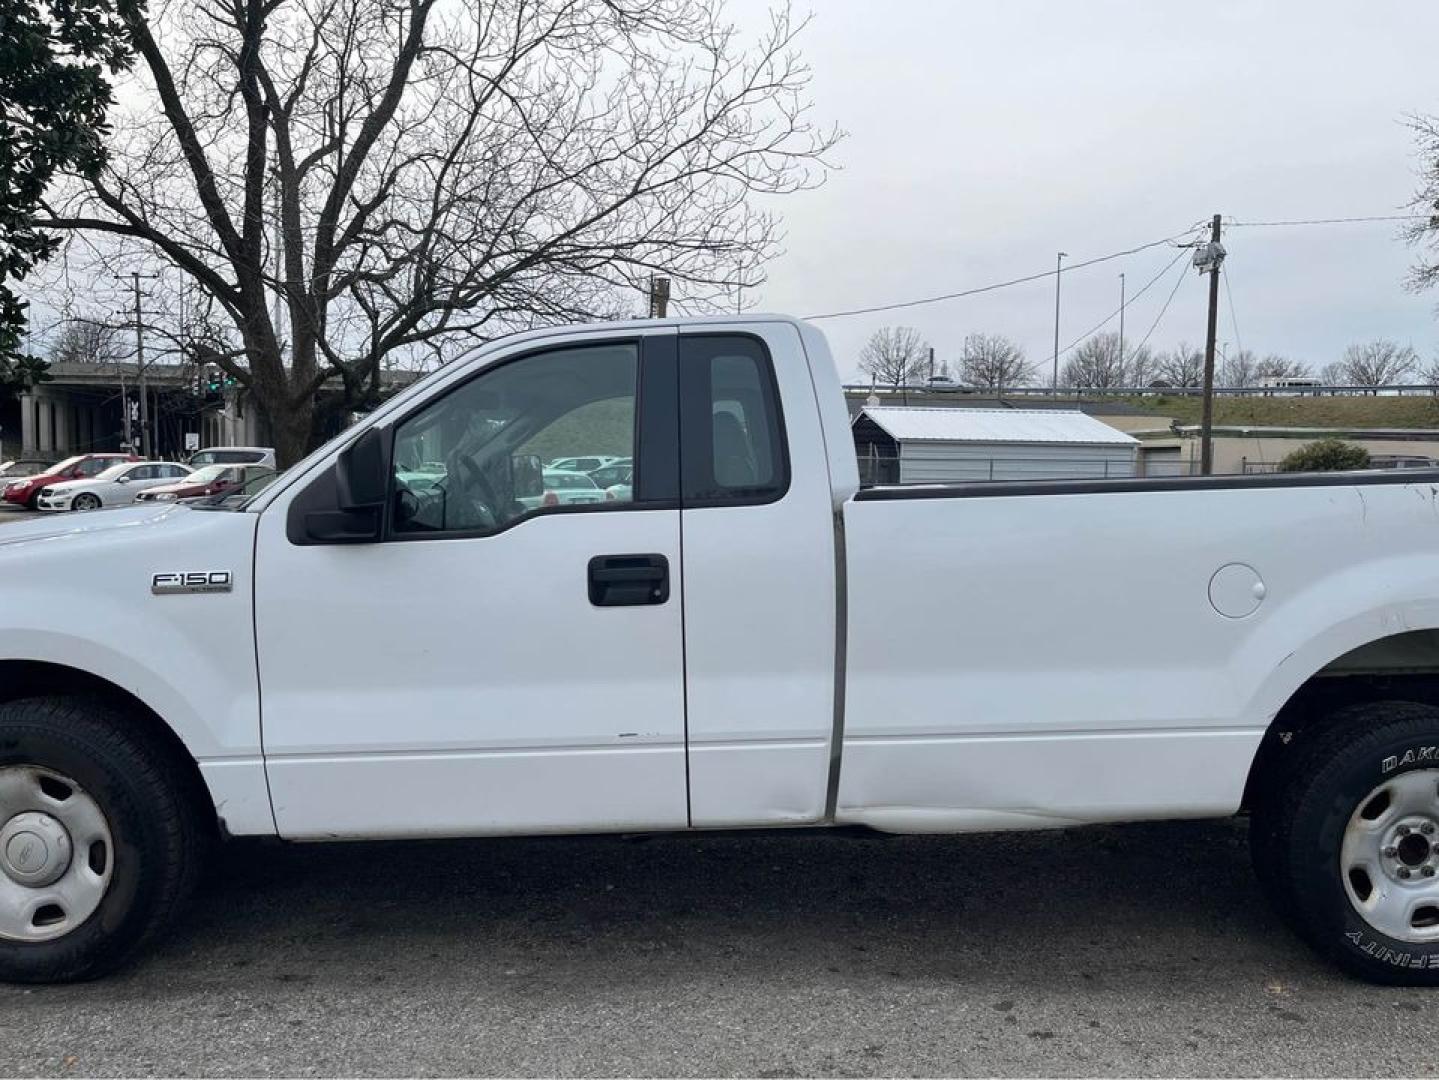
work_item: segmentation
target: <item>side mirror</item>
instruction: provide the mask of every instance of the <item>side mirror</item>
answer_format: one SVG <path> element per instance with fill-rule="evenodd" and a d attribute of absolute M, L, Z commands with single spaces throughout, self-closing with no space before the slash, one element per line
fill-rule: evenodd
<path fill-rule="evenodd" d="M 388 489 L 387 460 L 384 435 L 379 428 L 370 428 L 340 454 L 337 463 L 337 477 L 339 501 L 342 510 L 351 511 L 380 507 L 384 503 Z"/>
<path fill-rule="evenodd" d="M 131 482 L 131 478 L 127 475 L 116 477 L 116 483 L 121 484 L 127 484 Z"/>
<path fill-rule="evenodd" d="M 378 541 L 382 535 L 385 501 L 389 485 L 389 456 L 386 432 L 377 428 L 370 428 L 362 434 L 339 455 L 334 468 L 334 483 L 323 503 L 313 509 L 303 504 L 304 495 L 295 505 L 303 508 L 304 535 L 309 542 L 326 543 L 366 543 Z"/>

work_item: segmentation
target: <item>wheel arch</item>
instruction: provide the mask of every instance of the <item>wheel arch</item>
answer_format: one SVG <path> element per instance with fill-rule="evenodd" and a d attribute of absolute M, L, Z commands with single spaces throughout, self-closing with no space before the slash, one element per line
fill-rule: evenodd
<path fill-rule="evenodd" d="M 78 668 L 56 662 L 12 659 L 0 661 L 0 704 L 32 697 L 58 696 L 79 696 L 99 698 L 133 720 L 136 729 L 142 732 L 147 743 L 160 751 L 181 781 L 185 796 L 207 827 L 218 833 L 222 827 L 210 790 L 198 762 L 176 732 L 153 707 L 132 692 L 102 677 Z"/>
<path fill-rule="evenodd" d="M 1388 699 L 1412 701 L 1439 706 L 1439 628 L 1404 629 L 1351 647 L 1328 660 L 1290 692 L 1279 708 L 1275 711 L 1251 763 L 1244 790 L 1243 807 L 1250 808 L 1268 783 L 1282 773 L 1287 752 L 1296 740 L 1314 732 L 1334 711 L 1365 702 Z"/>

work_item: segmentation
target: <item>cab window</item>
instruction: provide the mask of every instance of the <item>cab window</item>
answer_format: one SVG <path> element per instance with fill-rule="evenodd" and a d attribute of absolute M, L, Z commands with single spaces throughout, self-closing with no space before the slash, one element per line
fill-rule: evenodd
<path fill-rule="evenodd" d="M 570 462 L 582 458 L 634 456 L 638 347 L 631 343 L 571 347 L 527 355 L 487 370 L 400 423 L 394 438 L 391 528 L 398 535 L 497 532 L 535 513 L 623 508 L 624 502 L 568 504 L 545 498 L 545 491 L 595 484 Z"/>

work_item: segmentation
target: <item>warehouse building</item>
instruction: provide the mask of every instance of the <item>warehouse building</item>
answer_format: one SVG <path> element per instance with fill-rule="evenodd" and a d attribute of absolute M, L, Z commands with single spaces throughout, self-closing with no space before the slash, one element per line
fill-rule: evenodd
<path fill-rule="evenodd" d="M 851 423 L 863 483 L 869 484 L 898 483 L 904 484 L 945 483 L 991 480 L 1098 479 L 1135 476 L 1139 440 L 1080 411 L 877 406 L 865 406 Z"/>

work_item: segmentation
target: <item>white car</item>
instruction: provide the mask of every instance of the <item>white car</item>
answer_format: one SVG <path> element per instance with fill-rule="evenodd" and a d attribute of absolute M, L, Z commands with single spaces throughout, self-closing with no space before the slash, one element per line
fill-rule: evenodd
<path fill-rule="evenodd" d="M 560 458 L 556 459 L 547 464 L 546 469 L 562 471 L 588 473 L 624 460 L 617 456 L 609 455 L 588 455 Z"/>
<path fill-rule="evenodd" d="M 778 316 L 547 328 L 495 341 L 409 386 L 257 494 L 229 507 L 148 502 L 71 522 L 15 521 L 0 536 L 0 980 L 79 980 L 113 969 L 157 938 L 181 908 L 215 842 L 247 835 L 306 841 L 766 829 L 942 834 L 1247 814 L 1257 879 L 1301 937 L 1348 972 L 1380 982 L 1439 985 L 1439 470 L 979 482 L 862 488 L 841 379 L 818 329 Z M 608 416 L 635 414 L 632 501 L 574 504 L 572 474 L 535 477 L 523 449 L 603 401 Z M 1186 914 L 1233 912 L 1254 890 L 1237 877 L 1184 900 Z M 394 499 L 396 472 L 426 460 L 452 463 L 444 483 Z M 1151 940 L 1122 943 L 1135 956 L 1173 955 L 1157 921 Z M 996 904 L 983 917 L 1020 923 L 1028 911 Z M 1149 895 L 1120 902 L 1174 904 L 1161 879 Z M 1042 883 L 1050 903 L 1063 902 L 1063 874 Z M 1245 933 L 1271 933 L 1268 920 L 1245 918 Z"/>
<path fill-rule="evenodd" d="M 605 493 L 583 472 L 545 468 L 542 475 L 543 490 L 540 494 L 520 497 L 517 501 L 527 509 L 546 508 L 560 506 L 595 504 L 605 501 Z"/>
<path fill-rule="evenodd" d="M 231 446 L 207 448 L 196 452 L 189 459 L 188 463 L 193 469 L 208 465 L 221 464 L 263 465 L 272 468 L 276 468 L 276 454 L 273 448 Z"/>
<path fill-rule="evenodd" d="M 138 462 L 114 465 L 93 477 L 62 482 L 42 488 L 37 501 L 37 508 L 42 511 L 90 510 L 133 503 L 141 491 L 174 482 L 188 476 L 192 470 L 184 464 L 165 462 Z"/>

